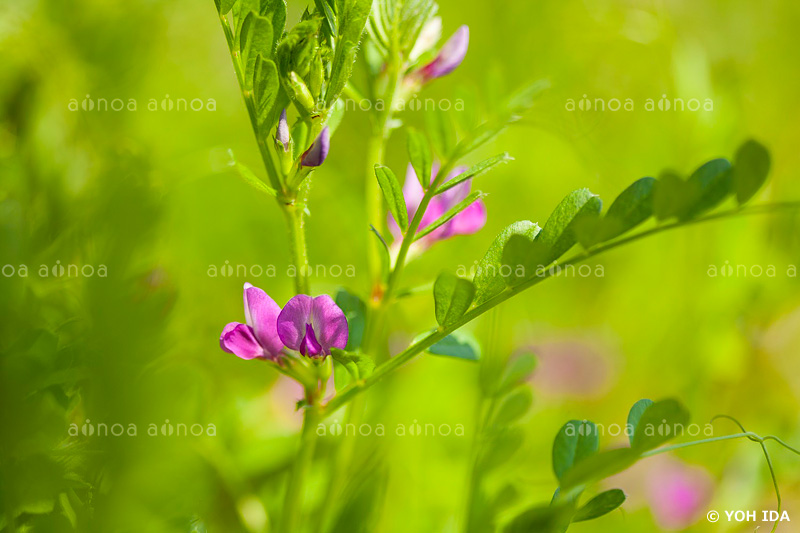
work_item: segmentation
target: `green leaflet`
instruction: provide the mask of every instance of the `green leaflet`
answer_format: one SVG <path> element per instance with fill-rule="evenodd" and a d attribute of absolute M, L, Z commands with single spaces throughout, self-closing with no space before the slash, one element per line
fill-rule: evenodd
<path fill-rule="evenodd" d="M 218 11 L 220 15 L 227 15 L 231 10 L 233 6 L 237 0 L 215 0 Z"/>
<path fill-rule="evenodd" d="M 621 489 L 612 489 L 601 493 L 590 500 L 575 513 L 572 522 L 586 521 L 598 518 L 616 509 L 626 501 L 626 495 Z"/>
<path fill-rule="evenodd" d="M 766 180 L 771 166 L 770 155 L 766 148 L 755 140 L 748 140 L 739 147 L 734 158 L 733 173 L 733 184 L 739 205 L 743 204 L 753 197 Z"/>
<path fill-rule="evenodd" d="M 565 474 L 577 464 L 596 454 L 599 447 L 599 436 L 595 424 L 590 421 L 571 420 L 562 427 L 554 440 L 552 454 L 552 466 L 557 479 L 562 480 Z"/>
<path fill-rule="evenodd" d="M 577 487 L 601 480 L 623 471 L 633 465 L 639 459 L 639 455 L 630 448 L 620 448 L 597 453 L 580 462 L 565 472 L 560 480 L 561 491 L 568 491 Z"/>
<path fill-rule="evenodd" d="M 533 395 L 530 387 L 522 386 L 509 394 L 501 403 L 494 417 L 493 422 L 496 426 L 506 426 L 518 420 L 528 412 L 533 403 Z"/>
<path fill-rule="evenodd" d="M 653 177 L 645 177 L 636 181 L 623 191 L 614 201 L 601 221 L 594 233 L 598 237 L 589 244 L 594 244 L 615 238 L 631 230 L 651 217 L 653 213 L 653 197 L 656 181 Z"/>
<path fill-rule="evenodd" d="M 337 9 L 338 23 L 335 54 L 331 68 L 331 74 L 325 97 L 326 107 L 331 107 L 341 93 L 351 75 L 358 47 L 372 4 L 372 0 L 353 0 L 349 2 L 337 2 Z"/>
<path fill-rule="evenodd" d="M 379 164 L 375 164 L 374 169 L 377 180 L 389 207 L 389 210 L 403 232 L 407 231 L 408 225 L 408 214 L 401 187 L 395 175 L 389 168 Z"/>
<path fill-rule="evenodd" d="M 259 56 L 266 58 L 272 57 L 273 33 L 272 24 L 270 19 L 261 16 L 254 12 L 250 12 L 246 16 L 242 25 L 241 33 L 239 42 L 244 74 L 245 87 L 249 88 L 253 88 L 254 74 L 257 60 Z"/>
<path fill-rule="evenodd" d="M 438 355 L 458 358 L 472 361 L 476 361 L 480 359 L 480 353 L 477 346 L 473 343 L 465 339 L 463 340 L 451 334 L 446 337 L 429 348 L 428 352 L 434 355 Z"/>
<path fill-rule="evenodd" d="M 571 504 L 562 505 L 537 506 L 528 509 L 511 520 L 503 530 L 506 533 L 559 533 L 565 531 L 569 525 L 574 509 Z"/>
<path fill-rule="evenodd" d="M 469 308 L 475 295 L 475 287 L 469 280 L 463 279 L 444 271 L 437 277 L 433 289 L 436 319 L 440 326 L 447 327 L 457 322 Z"/>
<path fill-rule="evenodd" d="M 268 121 L 268 117 L 275 103 L 280 88 L 280 84 L 276 65 L 273 61 L 264 59 L 263 57 L 259 56 L 255 72 L 254 91 L 258 124 L 263 125 Z"/>
<path fill-rule="evenodd" d="M 649 405 L 642 413 L 636 426 L 631 443 L 631 448 L 639 454 L 653 449 L 670 440 L 683 431 L 689 422 L 690 416 L 687 410 L 677 401 L 673 399 L 667 399 Z"/>
<path fill-rule="evenodd" d="M 408 128 L 407 133 L 407 148 L 409 159 L 420 183 L 423 189 L 427 190 L 430 186 L 432 178 L 432 154 L 426 136 L 413 128 Z"/>
<path fill-rule="evenodd" d="M 483 161 L 475 165 L 464 172 L 445 182 L 436 189 L 435 194 L 438 195 L 465 181 L 481 175 L 487 172 L 499 164 L 513 160 L 508 153 L 504 153 Z"/>
<path fill-rule="evenodd" d="M 370 375 L 374 369 L 375 365 L 373 360 L 368 356 L 364 354 L 346 351 L 332 348 L 331 354 L 335 361 L 343 365 L 354 379 L 362 379 Z"/>
<path fill-rule="evenodd" d="M 587 189 L 581 189 L 572 192 L 559 204 L 549 218 L 544 227 L 532 243 L 522 236 L 511 236 L 503 248 L 502 261 L 506 284 L 513 285 L 523 280 L 532 278 L 540 268 L 544 268 L 562 255 L 577 242 L 579 232 L 585 232 L 589 224 L 598 224 L 598 216 L 602 206 L 602 201 Z"/>
<path fill-rule="evenodd" d="M 272 42 L 270 48 L 270 55 L 264 58 L 273 58 L 277 48 L 278 41 L 282 38 L 285 31 L 285 26 L 287 14 L 287 9 L 286 0 L 261 0 L 259 11 L 260 15 L 270 20 L 272 28 Z"/>
<path fill-rule="evenodd" d="M 418 232 L 417 233 L 414 239 L 416 241 L 424 237 L 437 229 L 452 219 L 474 202 L 488 195 L 480 191 L 473 192 L 458 204 L 451 208 L 438 219 Z"/>
<path fill-rule="evenodd" d="M 630 410 L 627 420 L 626 428 L 629 433 L 629 440 L 633 445 L 633 436 L 638 425 L 642 415 L 646 409 L 650 407 L 654 402 L 648 399 L 641 399 L 634 404 Z"/>
<path fill-rule="evenodd" d="M 663 172 L 660 176 L 655 186 L 653 203 L 656 218 L 661 221 L 676 217 L 681 217 L 688 212 L 695 198 L 699 196 L 699 186 L 694 183 L 688 183 L 680 177 L 677 173 L 668 170 Z"/>
<path fill-rule="evenodd" d="M 688 211 L 680 217 L 683 219 L 689 219 L 715 207 L 725 199 L 732 191 L 732 168 L 730 162 L 726 159 L 719 158 L 709 161 L 697 169 L 686 182 L 693 186 L 697 192 Z"/>
<path fill-rule="evenodd" d="M 513 358 L 508 362 L 499 385 L 494 393 L 497 394 L 503 394 L 509 391 L 530 377 L 537 365 L 537 360 L 534 354 L 525 352 Z"/>
<path fill-rule="evenodd" d="M 548 264 L 557 259 L 572 247 L 577 241 L 576 229 L 586 222 L 587 218 L 595 219 L 602 209 L 602 200 L 585 188 L 574 191 L 562 200 L 548 219 L 534 244 L 533 258 L 536 266 Z"/>
<path fill-rule="evenodd" d="M 440 109 L 435 109 L 424 114 L 424 119 L 427 133 L 431 140 L 434 148 L 443 159 L 447 158 L 451 153 L 456 143 L 456 134 L 451 121 L 449 115 Z"/>
<path fill-rule="evenodd" d="M 487 443 L 478 460 L 479 466 L 481 470 L 490 470 L 499 466 L 509 461 L 522 445 L 524 441 L 524 432 L 518 427 L 507 427 L 491 433 Z"/>
<path fill-rule="evenodd" d="M 477 265 L 473 280 L 476 289 L 475 304 L 479 305 L 495 296 L 504 290 L 506 284 L 503 275 L 503 251 L 510 238 L 516 235 L 526 239 L 531 243 L 540 231 L 539 225 L 526 220 L 515 222 L 508 226 L 497 236 L 484 256 Z"/>
<path fill-rule="evenodd" d="M 243 181 L 257 190 L 270 196 L 275 197 L 277 196 L 277 191 L 259 179 L 251 169 L 237 160 L 230 149 L 228 151 L 230 158 L 228 165 L 234 169 Z"/>
<path fill-rule="evenodd" d="M 355 350 L 361 346 L 361 344 L 366 323 L 367 310 L 366 305 L 360 298 L 344 289 L 340 289 L 337 293 L 335 300 L 336 305 L 343 311 L 347 320 L 349 332 L 346 350 L 351 351 Z"/>

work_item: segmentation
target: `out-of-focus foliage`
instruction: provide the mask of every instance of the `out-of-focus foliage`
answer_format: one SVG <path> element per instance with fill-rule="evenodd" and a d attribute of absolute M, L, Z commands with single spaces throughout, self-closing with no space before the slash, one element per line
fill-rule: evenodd
<path fill-rule="evenodd" d="M 299 422 L 295 407 L 301 391 L 257 364 L 244 365 L 216 347 L 221 325 L 241 314 L 241 285 L 250 280 L 283 304 L 293 294 L 283 219 L 272 198 L 254 194 L 229 165 L 229 147 L 246 167 L 259 168 L 259 155 L 213 2 L 180 1 L 18 0 L 0 7 L 0 531 L 268 531 L 278 513 Z M 639 397 L 678 397 L 700 424 L 719 412 L 735 414 L 748 428 L 798 442 L 800 302 L 797 277 L 800 249 L 796 214 L 730 220 L 668 233 L 592 260 L 590 276 L 564 274 L 506 303 L 438 350 L 473 355 L 473 340 L 482 346 L 480 364 L 423 355 L 367 395 L 364 425 L 350 427 L 339 412 L 327 419 L 315 463 L 323 466 L 338 443 L 353 448 L 354 470 L 340 473 L 342 508 L 326 522 L 332 531 L 480 531 L 509 522 L 554 495 L 553 441 L 567 419 L 619 424 Z M 472 131 L 487 114 L 498 113 L 510 89 L 544 77 L 551 82 L 532 112 L 464 159 L 468 166 L 515 158 L 478 178 L 490 216 L 486 228 L 476 235 L 440 243 L 409 265 L 401 304 L 390 316 L 394 354 L 421 332 L 453 319 L 469 289 L 451 278 L 440 281 L 437 312 L 426 284 L 444 270 L 468 279 L 497 234 L 511 224 L 530 241 L 565 194 L 583 187 L 610 199 L 647 174 L 680 188 L 701 161 L 731 156 L 733 188 L 721 206 L 800 198 L 798 141 L 797 4 L 734 1 L 641 3 L 564 1 L 500 3 L 442 0 L 438 8 L 446 36 L 462 23 L 470 26 L 470 51 L 457 73 L 435 83 L 398 117 L 432 137 L 437 159 L 456 145 L 439 127 L 444 105 L 458 132 Z M 367 301 L 366 244 L 369 235 L 364 208 L 366 114 L 350 101 L 325 165 L 316 172 L 307 225 L 314 292 L 334 294 L 343 286 Z M 772 483 L 751 443 L 739 441 L 681 451 L 685 470 L 700 466 L 713 481 L 710 509 L 774 508 Z M 674 466 L 645 459 L 597 493 L 621 486 L 627 494 L 624 510 L 573 526 L 575 531 L 651 531 L 666 528 L 657 492 L 645 480 Z M 782 454 L 774 463 L 790 516 L 799 514 L 798 459 Z M 609 213 L 603 240 L 646 217 L 626 201 Z M 398 135 L 390 141 L 385 165 L 399 173 L 409 162 L 405 137 Z M 305 496 L 307 506 L 324 506 L 327 471 L 312 471 Z M 653 209 L 658 220 L 681 212 L 657 193 Z M 287 26 L 299 22 L 306 4 L 288 2 Z M 475 299 L 505 283 L 478 277 Z M 699 111 L 675 110 L 675 99 L 700 101 Z M 366 60 L 355 66 L 356 85 L 371 72 Z M 629 442 L 621 435 L 601 439 L 603 449 Z M 736 149 L 752 136 L 769 148 L 769 159 L 752 143 Z M 648 196 L 647 183 L 638 182 L 630 198 Z M 691 531 L 716 531 L 701 517 Z M 500 262 L 508 239 L 489 251 Z M 766 168 L 772 178 L 759 189 Z"/>

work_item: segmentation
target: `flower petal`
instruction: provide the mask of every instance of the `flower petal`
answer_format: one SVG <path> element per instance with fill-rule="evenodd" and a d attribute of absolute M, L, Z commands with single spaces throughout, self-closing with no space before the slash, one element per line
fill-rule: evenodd
<path fill-rule="evenodd" d="M 444 192 L 440 195 L 446 206 L 446 210 L 456 205 L 467 197 L 471 189 L 471 179 L 462 182 Z M 469 169 L 464 166 L 458 166 L 448 176 L 444 183 L 448 182 Z"/>
<path fill-rule="evenodd" d="M 225 325 L 220 338 L 220 347 L 226 352 L 231 353 L 243 359 L 248 360 L 256 358 L 264 358 L 266 355 L 264 350 L 256 339 L 252 329 L 248 325 L 235 322 Z"/>
<path fill-rule="evenodd" d="M 301 161 L 301 166 L 314 167 L 322 165 L 328 155 L 330 144 L 330 135 L 329 128 L 326 126 L 320 133 L 315 141 L 303 155 Z"/>
<path fill-rule="evenodd" d="M 319 342 L 325 355 L 330 354 L 330 349 L 334 347 L 340 349 L 346 348 L 348 337 L 348 323 L 344 313 L 329 295 L 322 295 L 313 299 L 311 318 L 311 324 Z"/>
<path fill-rule="evenodd" d="M 403 190 L 404 199 L 410 216 L 415 212 L 421 201 L 424 195 L 424 191 L 412 165 L 409 162 L 407 169 Z"/>
<path fill-rule="evenodd" d="M 461 64 L 467 52 L 469 41 L 469 27 L 463 24 L 444 45 L 440 50 L 436 58 L 420 70 L 424 81 L 428 81 L 437 78 L 441 77 L 451 72 Z"/>
<path fill-rule="evenodd" d="M 319 355 L 322 351 L 322 347 L 317 339 L 313 328 L 310 324 L 306 324 L 306 333 L 300 345 L 299 350 L 302 355 L 312 357 Z"/>
<path fill-rule="evenodd" d="M 312 304 L 314 299 L 309 295 L 297 295 L 290 299 L 278 315 L 277 324 L 277 331 L 280 339 L 288 348 L 299 351 L 302 342 L 306 334 L 306 325 L 310 323 Z"/>
<path fill-rule="evenodd" d="M 445 225 L 447 236 L 458 235 L 466 235 L 473 234 L 482 229 L 486 222 L 487 218 L 487 212 L 486 207 L 482 200 L 478 199 L 470 205 Z"/>
<path fill-rule="evenodd" d="M 249 283 L 244 284 L 244 302 L 246 322 L 252 329 L 257 340 L 271 357 L 277 357 L 284 346 L 277 333 L 277 320 L 281 308 L 262 289 L 255 287 Z"/>

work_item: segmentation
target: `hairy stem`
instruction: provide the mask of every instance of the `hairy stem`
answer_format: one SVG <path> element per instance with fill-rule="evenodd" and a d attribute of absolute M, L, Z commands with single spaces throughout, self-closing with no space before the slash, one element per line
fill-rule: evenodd
<path fill-rule="evenodd" d="M 305 234 L 305 202 L 310 176 L 302 186 L 297 199 L 288 203 L 281 204 L 287 221 L 290 253 L 295 271 L 295 289 L 297 294 L 310 294 L 309 271 L 310 273 Z"/>
<path fill-rule="evenodd" d="M 447 327 L 439 328 L 410 346 L 394 357 L 378 366 L 371 375 L 337 394 L 325 407 L 326 411 L 332 412 L 339 408 L 426 349 L 456 330 L 503 302 L 525 290 L 553 276 L 554 269 L 548 268 L 543 275 L 530 278 L 516 285 L 508 287 L 496 296 L 466 312 L 458 321 Z M 678 221 L 662 225 L 616 241 L 596 246 L 584 251 L 561 263 L 562 266 L 580 263 L 590 258 L 621 246 L 667 230 L 704 222 L 745 215 L 773 213 L 780 210 L 800 210 L 800 202 L 788 202 L 761 205 L 749 208 L 728 210 L 687 221 Z"/>
<path fill-rule="evenodd" d="M 253 91 L 246 86 L 240 54 L 234 47 L 234 36 L 228 20 L 225 16 L 220 16 L 222 27 L 228 43 L 231 58 L 240 88 L 263 163 L 272 187 L 279 192 L 277 202 L 286 217 L 289 237 L 289 246 L 292 262 L 296 269 L 295 284 L 296 292 L 306 294 L 310 293 L 308 274 L 309 273 L 305 235 L 304 220 L 305 202 L 308 189 L 308 182 L 302 186 L 299 194 L 290 192 L 281 178 L 270 148 L 266 142 L 267 138 L 260 129 L 257 118 L 256 105 Z"/>

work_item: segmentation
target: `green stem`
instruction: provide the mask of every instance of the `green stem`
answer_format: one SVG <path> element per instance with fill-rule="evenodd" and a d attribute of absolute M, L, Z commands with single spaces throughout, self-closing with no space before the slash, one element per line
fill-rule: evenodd
<path fill-rule="evenodd" d="M 394 100 L 398 87 L 402 80 L 402 72 L 399 65 L 400 61 L 399 56 L 395 55 L 387 64 L 385 73 L 387 84 L 385 92 L 377 96 L 379 102 L 383 103 L 383 110 L 377 110 L 373 117 L 371 133 L 368 140 L 367 153 L 366 184 L 366 199 L 368 222 L 376 228 L 383 228 L 385 213 L 383 207 L 383 196 L 374 175 L 374 165 L 383 163 L 385 151 L 385 146 L 391 133 L 391 124 L 394 114 Z M 375 239 L 370 239 L 368 261 L 370 277 L 373 284 L 373 293 L 379 300 L 382 296 L 381 285 L 381 254 L 385 252 L 379 248 L 383 245 Z"/>
<path fill-rule="evenodd" d="M 734 434 L 682 443 L 655 449 L 641 454 L 642 459 L 643 458 L 649 457 L 685 448 L 716 442 L 735 439 L 756 437 L 756 434 L 749 432 L 740 433 Z"/>
<path fill-rule="evenodd" d="M 310 270 L 307 252 L 305 233 L 305 199 L 309 177 L 301 187 L 301 192 L 296 200 L 281 204 L 287 221 L 290 253 L 295 271 L 295 290 L 297 294 L 310 294 L 309 274 Z"/>
<path fill-rule="evenodd" d="M 260 130 L 257 118 L 256 107 L 253 91 L 246 86 L 239 52 L 234 49 L 234 35 L 226 17 L 221 16 L 220 20 L 229 48 L 233 65 L 263 163 L 268 175 L 271 186 L 279 192 L 277 199 L 278 204 L 285 216 L 287 221 L 291 259 L 296 270 L 295 283 L 296 292 L 306 294 L 310 293 L 308 274 L 309 274 L 304 223 L 305 199 L 308 189 L 308 183 L 302 185 L 299 194 L 289 190 L 281 177 L 271 150 L 266 141 L 267 137 Z M 319 124 L 313 124 L 316 128 Z"/>
<path fill-rule="evenodd" d="M 417 355 L 454 331 L 517 294 L 540 283 L 554 275 L 554 269 L 548 268 L 543 275 L 528 279 L 517 285 L 508 287 L 503 292 L 481 304 L 473 307 L 457 321 L 448 327 L 439 328 L 410 346 L 399 354 L 378 366 L 372 374 L 366 378 L 342 391 L 325 406 L 326 412 L 332 412 L 348 402 L 354 397 L 370 387 Z M 800 201 L 768 204 L 742 209 L 734 209 L 687 221 L 679 221 L 662 225 L 613 242 L 597 246 L 580 253 L 560 264 L 563 266 L 580 263 L 592 257 L 624 245 L 667 230 L 694 224 L 738 216 L 771 213 L 780 210 L 800 210 Z"/>
<path fill-rule="evenodd" d="M 293 465 L 286 491 L 281 519 L 281 527 L 279 531 L 289 533 L 299 531 L 298 525 L 302 523 L 301 516 L 303 510 L 302 505 L 304 498 L 303 490 L 306 476 L 312 462 L 317 436 L 316 427 L 319 420 L 319 411 L 317 407 L 312 405 L 305 409 L 299 448 Z"/>
<path fill-rule="evenodd" d="M 449 158 L 447 162 L 443 164 L 423 196 L 407 229 L 403 236 L 400 248 L 393 268 L 390 274 L 384 296 L 384 301 L 389 302 L 396 289 L 397 283 L 404 269 L 407 256 L 411 246 L 414 242 L 421 223 L 428 206 L 433 198 L 436 190 L 455 164 L 456 158 Z"/>
<path fill-rule="evenodd" d="M 385 139 L 382 124 L 375 124 L 368 140 L 367 150 L 365 190 L 368 223 L 377 228 L 383 227 L 383 197 L 374 174 L 374 165 L 383 163 Z M 368 246 L 368 265 L 371 283 L 376 287 L 380 287 L 381 271 L 381 254 L 385 252 L 381 248 L 382 244 L 375 238 L 370 238 Z M 372 292 L 380 294 L 380 290 Z"/>

